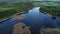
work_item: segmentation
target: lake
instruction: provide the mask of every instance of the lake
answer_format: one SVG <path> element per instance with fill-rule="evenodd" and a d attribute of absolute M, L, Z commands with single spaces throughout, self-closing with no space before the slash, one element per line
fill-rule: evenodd
<path fill-rule="evenodd" d="M 0 34 L 12 34 L 14 25 L 20 22 L 22 22 L 28 26 L 30 26 L 32 28 L 30 29 L 32 34 L 39 34 L 40 27 L 41 28 L 59 28 L 60 26 L 60 20 L 56 19 L 53 19 L 49 16 L 43 13 L 41 13 L 39 9 L 41 7 L 34 7 L 34 8 L 28 11 L 28 13 L 22 14 L 20 15 L 24 16 L 24 19 L 22 20 L 15 20 L 9 19 L 9 20 L 4 22 L 0 24 Z"/>

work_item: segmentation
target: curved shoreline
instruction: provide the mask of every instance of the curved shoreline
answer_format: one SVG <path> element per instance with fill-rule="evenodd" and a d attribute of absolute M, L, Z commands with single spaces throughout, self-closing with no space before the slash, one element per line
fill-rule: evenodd
<path fill-rule="evenodd" d="M 39 11 L 43 11 L 45 13 L 47 13 L 45 14 L 51 17 L 55 17 L 60 20 L 60 17 L 54 16 L 52 16 L 52 15 L 42 10 Z"/>
<path fill-rule="evenodd" d="M 25 10 L 27 11 L 23 11 L 15 14 L 5 19 L 2 19 L 0 22 L 1 23 L 10 19 L 12 19 L 12 17 L 18 15 L 26 13 L 28 13 L 29 10 Z"/>

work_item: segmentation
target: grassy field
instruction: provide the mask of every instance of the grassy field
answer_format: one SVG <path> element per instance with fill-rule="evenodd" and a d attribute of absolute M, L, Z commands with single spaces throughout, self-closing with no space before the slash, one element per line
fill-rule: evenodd
<path fill-rule="evenodd" d="M 28 10 L 32 8 L 33 5 L 28 3 L 7 3 L 9 4 L 4 3 L 0 3 L 0 20 L 5 19 L 17 13 L 23 12 Z"/>

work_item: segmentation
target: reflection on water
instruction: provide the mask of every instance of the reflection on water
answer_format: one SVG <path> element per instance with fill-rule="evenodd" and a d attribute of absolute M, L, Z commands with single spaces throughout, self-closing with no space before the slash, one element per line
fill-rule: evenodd
<path fill-rule="evenodd" d="M 13 20 L 11 19 L 2 23 L 1 25 L 0 23 L 0 34 L 12 34 L 13 30 L 13 26 L 18 23 L 21 22 L 22 22 L 28 26 L 31 26 L 31 30 L 30 28 L 32 34 L 39 34 L 39 29 L 42 28 L 51 28 L 60 27 L 60 21 L 57 19 L 52 19 L 51 17 L 44 14 L 39 11 L 39 7 L 36 7 L 31 10 L 28 11 L 30 12 L 23 14 L 20 15 L 24 16 L 24 19 L 20 20 Z"/>

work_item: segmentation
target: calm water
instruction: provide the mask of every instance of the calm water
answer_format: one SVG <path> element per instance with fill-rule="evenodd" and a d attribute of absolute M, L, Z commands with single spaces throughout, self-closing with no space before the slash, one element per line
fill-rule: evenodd
<path fill-rule="evenodd" d="M 21 22 L 25 23 L 26 25 L 31 27 L 31 30 L 32 34 L 39 34 L 40 27 L 41 28 L 49 28 L 47 27 L 51 28 L 55 28 L 60 27 L 60 21 L 57 19 L 52 19 L 51 17 L 44 14 L 39 11 L 39 7 L 36 7 L 31 10 L 29 10 L 29 12 L 24 14 L 20 14 L 25 17 L 23 20 L 13 20 L 11 19 L 2 23 L 1 25 L 0 23 L 0 34 L 12 34 L 13 30 L 13 26 L 18 23 Z"/>

